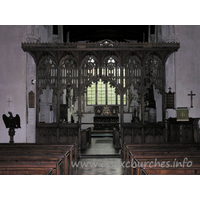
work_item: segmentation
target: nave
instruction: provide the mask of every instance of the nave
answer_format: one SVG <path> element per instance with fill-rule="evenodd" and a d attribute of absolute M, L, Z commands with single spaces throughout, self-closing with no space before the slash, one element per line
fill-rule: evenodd
<path fill-rule="evenodd" d="M 0 145 L 0 174 L 3 175 L 124 175 L 122 174 L 129 175 L 200 175 L 200 147 L 199 143 L 162 143 L 164 144 L 153 143 L 139 144 L 135 143 L 123 144 L 122 149 L 123 150 L 114 148 L 113 138 L 105 137 L 95 138 L 91 137 L 91 143 L 88 149 L 82 150 L 81 154 L 77 156 L 77 144 L 43 144 L 19 143 L 11 144 L 5 143 Z"/>

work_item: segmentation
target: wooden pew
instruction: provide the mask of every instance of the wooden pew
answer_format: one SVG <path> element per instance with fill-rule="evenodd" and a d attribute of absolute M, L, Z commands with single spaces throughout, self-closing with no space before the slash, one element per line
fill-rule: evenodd
<path fill-rule="evenodd" d="M 153 162 L 153 159 L 158 159 L 163 162 L 168 161 L 174 162 L 175 161 L 181 162 L 186 158 L 190 159 L 188 160 L 194 162 L 194 160 L 200 160 L 200 152 L 188 152 L 187 150 L 180 152 L 179 151 L 181 150 L 174 151 L 176 150 L 174 150 L 170 152 L 168 148 L 167 152 L 163 151 L 158 151 L 154 150 L 154 151 L 141 152 L 137 152 L 134 150 L 132 150 L 129 152 L 130 156 L 130 161 L 128 162 L 132 162 L 136 160 L 141 163 L 143 161 L 146 159 L 146 161 L 152 160 Z M 132 168 L 126 170 L 128 174 L 131 169 L 131 174 L 133 174 Z"/>
<path fill-rule="evenodd" d="M 119 130 L 118 130 L 115 128 L 113 128 L 113 140 L 114 148 L 119 149 L 121 148 L 120 139 L 120 135 Z"/>
<path fill-rule="evenodd" d="M 60 175 L 61 173 L 60 168 L 59 164 L 60 165 L 62 161 L 61 160 L 57 162 L 45 162 L 47 163 L 29 162 L 25 161 L 21 162 L 6 162 L 0 163 L 0 175 L 37 175 L 43 175 L 48 174 L 51 169 L 53 175 Z"/>
<path fill-rule="evenodd" d="M 1 167 L 1 163 L 8 163 L 14 164 L 12 163 L 26 162 L 38 163 L 42 165 L 43 163 L 47 162 L 52 163 L 53 161 L 54 165 L 60 160 L 61 160 L 61 162 L 59 166 L 60 171 L 62 171 L 61 175 L 62 174 L 66 174 L 64 175 L 70 174 L 69 169 L 68 171 L 69 156 L 69 152 L 63 153 L 56 153 L 47 155 L 45 154 L 40 154 L 44 152 L 40 152 L 39 154 L 33 154 L 35 153 L 29 154 L 23 153 L 25 154 L 11 154 L 11 153 L 3 155 L 0 155 L 0 165 Z"/>
<path fill-rule="evenodd" d="M 123 158 L 124 162 L 126 160 L 126 156 L 129 148 L 133 147 L 134 149 L 134 147 L 138 149 L 143 149 L 141 148 L 147 149 L 149 146 L 149 149 L 156 148 L 156 147 L 159 148 L 174 148 L 172 147 L 179 148 L 196 148 L 200 149 L 200 143 L 162 143 L 164 144 L 157 143 L 159 144 L 155 143 L 150 144 L 146 143 L 148 144 L 124 144 L 123 147 Z"/>
<path fill-rule="evenodd" d="M 140 162 L 149 161 L 153 161 L 152 159 L 158 158 L 161 160 L 166 160 L 173 162 L 175 158 L 180 161 L 186 158 L 192 159 L 192 162 L 196 162 L 195 164 L 195 169 L 190 168 L 190 171 L 189 169 L 185 170 L 185 174 L 186 172 L 190 174 L 191 174 L 198 171 L 198 163 L 196 161 L 200 161 L 200 144 L 182 144 L 178 143 L 180 144 L 163 144 L 165 145 L 159 144 L 139 144 L 141 145 L 135 144 L 137 145 L 133 144 L 124 145 L 124 162 L 127 163 L 131 163 L 132 166 L 134 161 Z M 157 167 L 159 168 L 155 168 L 154 172 L 158 172 L 161 169 L 163 174 L 165 172 L 162 170 L 165 170 L 166 174 L 170 174 L 171 172 L 175 173 L 176 171 L 180 174 L 181 170 L 183 174 L 183 168 L 178 168 L 174 169 L 170 168 L 165 169 Z M 134 174 L 134 169 L 133 167 L 129 167 L 129 168 L 125 167 L 124 174 Z M 145 169 L 139 168 L 144 174 L 147 173 L 147 171 L 143 170 Z M 153 170 L 152 168 L 148 168 L 148 174 L 149 172 L 150 174 Z M 135 169 L 138 170 L 138 168 Z"/>
<path fill-rule="evenodd" d="M 38 168 L 42 174 L 41 167 L 46 168 L 42 171 L 46 170 L 46 174 L 73 174 L 73 171 L 71 163 L 73 161 L 77 161 L 77 148 L 73 145 L 61 145 L 31 144 L 25 143 L 27 144 L 0 144 L 0 171 L 8 171 L 8 174 L 15 173 L 13 169 L 16 168 L 16 174 L 22 173 L 22 166 L 30 172 L 30 174 L 35 174 Z M 25 174 L 27 174 L 27 170 L 25 170 Z M 31 171 L 31 164 L 33 169 Z M 45 164 L 46 161 L 46 166 Z M 48 166 L 47 164 L 48 161 Z"/>
<path fill-rule="evenodd" d="M 189 169 L 193 169 L 191 168 L 200 166 L 199 159 L 200 161 L 200 156 L 199 152 L 193 152 L 193 154 L 190 153 L 186 154 L 176 152 L 168 154 L 163 155 L 162 152 L 151 152 L 145 155 L 142 153 L 143 154 L 132 152 L 130 152 L 131 158 L 131 167 L 132 165 L 133 167 L 136 162 L 136 169 L 146 169 L 146 168 L 150 169 L 154 169 L 165 170 L 165 169 L 169 171 L 171 168 L 174 172 L 176 168 L 177 170 L 177 171 L 181 169 Z M 130 167 L 128 171 L 127 169 L 127 173 L 132 175 L 136 173 L 134 173 L 134 168 Z M 182 162 L 184 161 L 189 162 L 191 163 L 187 167 L 185 163 Z M 184 168 L 181 166 L 184 164 L 184 166 Z M 150 162 L 152 162 L 151 164 L 150 166 Z M 188 160 L 185 159 L 187 158 Z M 192 167 L 191 165 L 192 163 Z"/>
<path fill-rule="evenodd" d="M 77 145 L 75 144 L 71 145 L 73 144 L 44 144 L 26 143 L 21 143 L 17 144 L 12 144 L 12 146 L 9 144 L 1 144 L 0 147 L 0 151 L 6 148 L 8 152 L 8 148 L 12 150 L 11 151 L 17 146 L 18 150 L 20 146 L 20 148 L 22 152 L 25 151 L 27 152 L 31 150 L 32 149 L 34 149 L 34 152 L 37 152 L 37 149 L 41 150 L 44 149 L 46 150 L 49 149 L 49 151 L 52 150 L 61 149 L 61 148 L 65 150 L 65 149 L 71 151 L 70 152 L 70 164 L 72 161 L 76 162 L 77 160 Z M 67 149 L 66 148 L 67 146 Z"/>
<path fill-rule="evenodd" d="M 64 173 L 61 173 L 61 169 L 60 164 L 61 166 L 61 159 L 60 161 L 43 163 L 29 162 L 25 161 L 16 163 L 11 161 L 9 163 L 8 161 L 6 162 L 0 163 L 0 175 L 22 175 L 31 175 L 35 174 L 40 175 L 50 174 L 55 175 L 60 175 Z"/>
<path fill-rule="evenodd" d="M 81 131 L 81 149 L 88 149 L 88 148 L 91 143 L 91 128 L 87 128 L 87 129 Z"/>
<path fill-rule="evenodd" d="M 57 169 L 58 170 L 63 172 L 61 174 L 69 174 L 68 169 L 69 152 L 64 153 L 66 154 L 61 153 L 57 154 L 57 153 L 48 155 L 42 154 L 40 154 L 44 152 L 41 152 L 37 155 L 33 153 L 32 154 L 28 153 L 30 154 L 23 153 L 25 154 L 10 154 L 0 155 L 0 167 L 4 165 L 2 164 L 10 163 L 8 164 L 12 165 L 16 163 L 20 163 L 25 162 L 29 164 L 30 166 L 31 162 L 34 167 L 35 162 L 38 166 L 38 164 L 43 165 L 45 162 L 51 164 L 53 163 L 55 165 L 48 168 L 56 167 Z M 59 160 L 60 161 L 59 165 L 56 166 L 56 164 Z M 59 173 L 56 174 L 60 174 L 60 172 Z"/>
<path fill-rule="evenodd" d="M 69 174 L 68 170 L 67 161 L 67 154 L 66 156 L 65 154 L 63 159 L 63 155 L 58 157 L 59 156 L 53 157 L 55 155 L 50 155 L 52 156 L 48 159 L 42 155 L 39 159 L 35 157 L 31 156 L 31 159 L 27 158 L 27 156 L 24 157 L 22 156 L 19 157 L 21 158 L 16 160 L 16 154 L 13 159 L 8 156 L 7 155 L 8 159 L 4 158 L 6 157 L 1 157 L 0 162 L 0 170 L 6 170 L 4 169 L 10 170 L 10 168 L 32 168 L 45 168 L 47 173 L 51 169 L 56 169 L 56 173 L 57 175 L 61 175 L 61 174 L 65 175 Z M 37 169 L 33 169 L 35 170 Z M 69 154 L 68 155 L 69 157 Z"/>
<path fill-rule="evenodd" d="M 190 149 L 200 149 L 200 144 L 191 144 L 175 143 L 170 144 L 168 143 L 164 143 L 163 145 L 161 144 L 139 144 L 141 145 L 137 144 L 124 144 L 123 149 L 123 161 L 126 161 L 127 159 L 127 154 L 130 149 L 146 149 L 146 151 L 148 147 L 148 151 L 152 151 L 150 150 L 157 148 L 162 149 L 166 148 L 165 149 L 169 148 L 167 149 L 171 149 L 175 147 L 176 147 L 176 149 L 180 148 L 181 149 L 185 148 Z"/>
<path fill-rule="evenodd" d="M 152 167 L 147 166 L 144 168 L 136 168 L 136 175 L 200 175 L 200 163 L 194 165 L 189 168 L 185 168 L 181 167 L 170 168 Z"/>
<path fill-rule="evenodd" d="M 34 168 L 30 167 L 32 168 L 9 168 L 3 169 L 5 168 L 0 168 L 0 175 L 57 175 L 56 170 L 57 169 L 41 168 Z"/>

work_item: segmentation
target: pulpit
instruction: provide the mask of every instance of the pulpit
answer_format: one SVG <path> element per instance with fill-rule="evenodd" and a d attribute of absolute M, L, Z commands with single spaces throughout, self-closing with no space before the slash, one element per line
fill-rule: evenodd
<path fill-rule="evenodd" d="M 118 113 L 119 109 L 118 106 L 95 106 L 94 126 L 94 130 L 113 130 L 113 128 L 117 128 L 115 129 L 119 130 L 119 120 Z"/>

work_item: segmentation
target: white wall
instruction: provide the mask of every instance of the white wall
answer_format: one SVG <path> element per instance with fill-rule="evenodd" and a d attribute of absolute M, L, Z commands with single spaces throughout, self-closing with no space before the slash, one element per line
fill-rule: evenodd
<path fill-rule="evenodd" d="M 26 41 L 26 32 L 27 26 L 0 26 L 0 98 L 1 102 L 0 111 L 0 115 L 6 114 L 8 117 L 8 111 L 12 111 L 13 115 L 19 114 L 21 121 L 21 129 L 17 129 L 14 139 L 15 142 L 26 142 L 26 55 L 21 48 L 21 42 Z M 0 121 L 0 142 L 9 142 L 8 129 L 6 129 L 2 119 Z M 10 97 L 11 102 L 10 104 L 10 108 L 7 102 Z"/>
<path fill-rule="evenodd" d="M 170 25 L 168 26 L 161 26 L 161 35 L 160 41 L 169 42 L 180 42 L 180 47 L 178 52 L 172 54 L 168 59 L 166 65 L 166 92 L 168 92 L 168 88 L 171 87 L 173 92 L 175 92 L 175 108 L 180 107 L 189 107 L 189 117 L 200 117 L 200 93 L 199 89 L 200 81 L 200 62 L 198 53 L 200 50 L 200 37 L 199 39 L 200 31 L 200 26 L 194 25 L 196 26 L 176 25 Z M 167 117 L 176 117 L 176 110 L 168 109 L 167 112 Z M 193 108 L 190 108 L 191 102 L 191 98 L 187 95 L 192 91 L 197 95 L 193 97 Z"/>
<path fill-rule="evenodd" d="M 84 113 L 83 115 L 84 115 L 82 118 L 82 123 L 93 123 L 94 122 L 93 117 L 94 119 L 94 114 L 88 114 Z M 83 124 L 81 128 L 84 129 L 88 128 L 89 127 L 94 127 L 94 125 L 92 124 L 85 124 L 84 126 Z"/>
<path fill-rule="evenodd" d="M 12 111 L 13 115 L 19 114 L 21 121 L 21 129 L 16 129 L 16 133 L 14 139 L 15 143 L 20 142 L 35 142 L 35 109 L 28 109 L 29 112 L 27 112 L 27 92 L 33 90 L 35 93 L 35 86 L 31 85 L 30 79 L 35 77 L 35 64 L 32 58 L 29 54 L 24 52 L 21 47 L 21 42 L 26 42 L 47 41 L 47 31 L 48 27 L 40 26 L 18 26 L 10 25 L 8 26 L 0 26 L 0 99 L 1 103 L 0 110 L 0 115 L 6 114 L 8 117 L 8 111 Z M 6 142 L 5 143 L 9 142 L 8 129 L 6 129 L 3 120 L 0 120 L 0 143 Z M 8 100 L 9 99 L 12 101 L 9 107 Z"/>
<path fill-rule="evenodd" d="M 132 113 L 125 113 L 124 116 L 124 122 L 127 123 L 131 123 L 132 117 Z"/>
<path fill-rule="evenodd" d="M 33 26 L 27 26 L 26 37 L 26 41 L 29 42 L 48 42 L 49 38 L 48 35 L 49 28 L 50 30 L 52 29 L 48 26 L 44 27 L 45 26 L 35 26 L 31 25 Z M 29 143 L 34 143 L 36 140 L 36 106 L 35 104 L 35 108 L 29 108 L 29 106 L 27 103 L 27 123 L 26 128 L 27 126 L 26 133 L 26 142 Z M 27 91 L 26 95 L 27 101 L 28 103 L 28 93 L 31 91 L 33 91 L 36 96 L 36 83 L 34 84 L 32 84 L 31 80 L 36 80 L 36 66 L 34 61 L 31 55 L 27 53 L 24 52 L 26 55 L 27 77 Z M 35 95 L 35 99 L 36 101 L 36 97 Z"/>
<path fill-rule="evenodd" d="M 175 57 L 176 71 L 176 101 L 177 107 L 190 107 L 191 103 L 191 99 L 188 95 L 192 90 L 196 95 L 193 99 L 193 108 L 190 108 L 189 115 L 191 117 L 200 117 L 200 89 L 199 91 L 200 85 L 200 61 L 199 57 L 200 51 L 200 26 L 175 26 L 176 33 L 178 38 L 178 42 L 180 42 L 180 48 Z"/>

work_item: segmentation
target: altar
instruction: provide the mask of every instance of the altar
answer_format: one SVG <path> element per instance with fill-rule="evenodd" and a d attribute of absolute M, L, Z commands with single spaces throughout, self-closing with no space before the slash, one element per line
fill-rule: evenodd
<path fill-rule="evenodd" d="M 117 128 L 115 129 L 119 130 L 119 115 L 118 117 L 119 107 L 117 106 L 95 106 L 94 109 L 95 109 L 94 124 L 94 130 L 113 130 L 113 128 Z"/>

